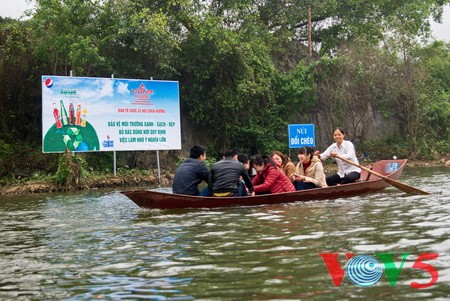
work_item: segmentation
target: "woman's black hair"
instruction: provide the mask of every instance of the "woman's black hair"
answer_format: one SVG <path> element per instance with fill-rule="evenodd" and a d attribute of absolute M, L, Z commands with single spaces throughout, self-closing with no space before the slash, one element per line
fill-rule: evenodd
<path fill-rule="evenodd" d="M 248 156 L 244 153 L 239 153 L 238 156 L 238 161 L 242 163 L 243 164 L 247 164 L 249 160 Z"/>
<path fill-rule="evenodd" d="M 251 162 L 251 166 L 258 165 L 258 166 L 265 165 L 268 163 L 270 163 L 270 165 L 276 167 L 276 165 L 275 163 L 270 156 L 264 155 L 256 155 L 252 157 Z"/>
<path fill-rule="evenodd" d="M 299 149 L 299 154 L 309 155 L 310 159 L 312 159 L 314 155 L 315 148 L 314 147 L 304 146 L 300 148 Z"/>
<path fill-rule="evenodd" d="M 336 127 L 333 131 L 333 133 L 337 130 L 338 130 L 344 135 L 345 135 L 345 131 L 341 128 L 340 127 Z"/>

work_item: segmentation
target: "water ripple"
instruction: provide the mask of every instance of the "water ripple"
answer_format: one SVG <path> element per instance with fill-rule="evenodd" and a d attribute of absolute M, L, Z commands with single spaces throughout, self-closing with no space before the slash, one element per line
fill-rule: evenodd
<path fill-rule="evenodd" d="M 405 299 L 446 300 L 450 288 L 450 186 L 450 169 L 437 169 L 405 170 L 404 182 L 434 193 L 428 196 L 407 196 L 393 187 L 379 193 L 336 200 L 254 207 L 199 210 L 141 210 L 118 192 L 91 192 L 79 195 L 67 194 L 4 198 L 0 200 L 0 230 L 2 237 L 0 248 L 0 300 L 91 300 L 96 299 L 119 300 L 296 300 L 368 299 L 397 300 Z M 372 255 L 376 252 L 410 254 L 400 275 L 396 287 L 390 287 L 385 276 L 373 287 L 362 289 L 354 285 L 345 277 L 340 288 L 336 288 L 319 253 L 340 253 L 339 262 L 343 268 L 346 261 L 345 253 Z M 438 284 L 424 292 L 410 288 L 411 281 L 428 282 L 428 273 L 411 268 L 419 253 L 440 253 L 436 260 L 427 262 L 439 271 Z"/>

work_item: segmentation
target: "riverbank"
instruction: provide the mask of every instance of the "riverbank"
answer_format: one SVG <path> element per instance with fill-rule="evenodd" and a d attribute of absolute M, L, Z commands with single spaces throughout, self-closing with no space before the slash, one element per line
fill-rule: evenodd
<path fill-rule="evenodd" d="M 48 181 L 33 181 L 21 183 L 9 184 L 0 187 L 0 195 L 22 195 L 40 193 L 47 193 L 69 191 L 79 191 L 96 189 L 107 188 L 133 187 L 144 186 L 148 186 L 150 187 L 158 185 L 158 177 L 150 173 L 147 175 L 119 175 L 121 176 L 106 175 L 102 177 L 97 177 L 94 179 L 85 179 L 78 186 L 68 189 Z M 161 185 L 166 186 L 170 184 L 172 179 L 171 175 L 161 175 Z"/>
<path fill-rule="evenodd" d="M 91 179 L 86 179 L 79 185 L 70 189 L 66 189 L 48 181 L 33 181 L 21 183 L 11 183 L 0 187 L 0 195 L 15 195 L 69 191 L 78 191 L 106 188 L 118 188 L 146 186 L 153 187 L 159 184 L 155 171 L 149 171 L 148 175 L 122 175 L 118 176 L 108 175 Z M 425 167 L 446 166 L 450 168 L 450 160 L 440 159 L 442 160 L 434 160 L 426 161 L 412 160 L 408 161 L 406 168 Z M 170 186 L 173 178 L 173 174 L 166 173 L 161 175 L 161 186 Z M 336 164 L 328 163 L 324 165 L 325 174 L 328 174 L 336 171 Z M 362 165 L 366 165 L 368 162 L 361 162 Z"/>

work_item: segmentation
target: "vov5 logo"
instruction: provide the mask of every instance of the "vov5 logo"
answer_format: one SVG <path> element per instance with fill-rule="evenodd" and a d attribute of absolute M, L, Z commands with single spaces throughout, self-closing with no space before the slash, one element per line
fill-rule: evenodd
<path fill-rule="evenodd" d="M 333 281 L 335 286 L 340 286 L 345 275 L 354 284 L 365 287 L 371 286 L 378 282 L 383 274 L 383 270 L 386 277 L 391 287 L 395 286 L 405 263 L 410 253 L 405 253 L 399 254 L 401 261 L 398 266 L 394 261 L 394 253 L 374 253 L 375 256 L 367 255 L 356 255 L 353 253 L 346 253 L 347 263 L 343 269 L 338 260 L 339 253 L 319 253 L 323 260 Z M 439 277 L 438 270 L 430 264 L 423 262 L 436 259 L 439 255 L 438 253 L 420 253 L 412 266 L 412 269 L 418 269 L 423 271 L 430 275 L 430 280 L 426 283 L 419 283 L 414 281 L 410 283 L 411 287 L 417 289 L 424 289 L 433 286 L 437 281 Z"/>

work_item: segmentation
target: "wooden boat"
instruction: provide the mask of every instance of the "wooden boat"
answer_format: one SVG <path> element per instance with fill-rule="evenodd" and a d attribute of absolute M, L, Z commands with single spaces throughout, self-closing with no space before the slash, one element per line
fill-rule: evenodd
<path fill-rule="evenodd" d="M 292 192 L 242 197 L 206 197 L 185 195 L 149 190 L 143 190 L 127 191 L 121 192 L 125 195 L 141 208 L 156 209 L 199 208 L 212 208 L 234 206 L 248 206 L 265 205 L 316 200 L 326 200 L 345 197 L 350 197 L 380 191 L 390 185 L 387 182 L 371 174 L 366 171 L 362 170 L 361 175 L 361 180 L 354 183 L 324 188 L 311 189 Z M 392 179 L 397 180 L 400 176 L 407 160 L 382 160 L 373 164 L 372 170 Z"/>

